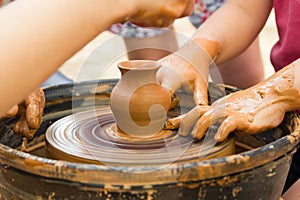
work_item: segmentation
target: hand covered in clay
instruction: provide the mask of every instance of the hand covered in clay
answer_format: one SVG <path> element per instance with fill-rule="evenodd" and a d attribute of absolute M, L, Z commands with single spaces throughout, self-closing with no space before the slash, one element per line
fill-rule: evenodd
<path fill-rule="evenodd" d="M 160 60 L 162 66 L 157 74 L 157 79 L 161 84 L 163 86 L 169 89 L 171 94 L 174 94 L 177 89 L 182 88 L 188 91 L 193 90 L 193 99 L 196 106 L 192 111 L 193 115 L 189 114 L 185 114 L 175 118 L 167 120 L 165 127 L 167 129 L 174 129 L 180 126 L 179 133 L 181 135 L 187 135 L 190 129 L 197 120 L 194 116 L 195 114 L 198 118 L 209 108 L 208 103 L 208 70 L 213 58 L 219 53 L 219 46 L 214 42 L 203 39 L 195 39 L 188 42 L 176 52 Z"/>
<path fill-rule="evenodd" d="M 137 0 L 137 11 L 134 15 L 129 17 L 128 20 L 137 25 L 147 27 L 165 27 L 169 26 L 173 23 L 175 19 L 187 16 L 191 14 L 193 10 L 194 4 L 194 0 L 163 0 L 165 1 L 157 0 L 150 1 L 148 0 Z"/>
<path fill-rule="evenodd" d="M 175 54 L 171 55 L 166 57 L 160 61 L 162 66 L 157 73 L 157 79 L 160 84 L 169 90 L 171 97 L 178 89 L 182 88 L 188 91 L 193 90 L 193 97 L 195 105 L 208 105 L 207 92 L 207 78 L 205 74 L 202 74 L 200 70 L 199 70 L 188 61 Z M 203 68 L 207 68 L 207 66 L 203 66 Z"/>
<path fill-rule="evenodd" d="M 193 136 L 198 139 L 202 138 L 210 125 L 217 122 L 221 123 L 219 128 L 215 136 L 215 140 L 219 142 L 225 140 L 229 133 L 235 131 L 235 133 L 244 134 L 253 134 L 273 128 L 279 125 L 283 119 L 286 112 L 300 108 L 300 95 L 299 90 L 295 85 L 295 67 L 293 63 L 263 82 L 246 90 L 233 93 L 214 102 L 209 110 L 203 114 L 203 115 L 198 121 L 192 131 Z M 192 120 L 197 121 L 198 116 L 191 112 L 189 116 Z"/>
<path fill-rule="evenodd" d="M 195 105 L 202 105 L 206 106 L 208 103 L 207 95 L 208 75 L 208 69 L 210 64 L 218 53 L 219 51 L 219 46 L 215 42 L 204 39 L 194 39 L 186 42 L 180 49 L 173 53 L 163 58 L 159 61 L 162 65 L 157 74 L 157 79 L 161 84 L 163 86 L 169 89 L 173 93 L 180 88 L 183 88 L 188 90 L 193 89 L 193 97 Z"/>
<path fill-rule="evenodd" d="M 20 119 L 19 120 L 15 125 L 13 129 L 15 134 L 18 134 L 24 136 L 28 138 L 32 138 L 37 130 L 40 126 L 42 122 L 42 119 L 45 102 L 45 98 L 43 90 L 39 88 L 40 89 L 37 89 L 31 93 L 29 95 L 23 102 L 18 105 L 13 106 L 3 117 L 7 117 L 5 118 L 12 117 L 18 115 Z"/>

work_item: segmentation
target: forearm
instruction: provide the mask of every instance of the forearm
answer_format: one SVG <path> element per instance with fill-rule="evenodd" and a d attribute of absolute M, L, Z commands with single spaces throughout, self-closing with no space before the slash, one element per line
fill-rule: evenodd
<path fill-rule="evenodd" d="M 276 104 L 281 104 L 285 112 L 293 111 L 300 108 L 300 59 L 294 62 L 277 72 L 273 75 L 259 84 L 247 90 L 252 90 L 252 94 L 257 96 L 257 98 L 261 99 L 265 102 L 265 106 Z M 257 105 L 257 107 L 261 107 L 261 105 Z M 261 102 L 259 99 L 257 102 Z"/>
<path fill-rule="evenodd" d="M 293 111 L 297 109 L 300 109 L 300 58 L 289 65 L 285 67 L 285 69 L 281 70 L 284 72 L 279 73 L 279 77 L 275 76 L 272 81 L 276 83 L 277 89 L 278 93 L 285 103 L 285 108 L 286 112 L 291 111 Z"/>
<path fill-rule="evenodd" d="M 202 81 L 202 88 L 206 88 L 209 70 L 208 68 L 212 62 L 219 64 L 238 54 L 248 46 L 255 38 L 263 26 L 270 12 L 272 4 L 271 0 L 263 1 L 259 0 L 243 1 L 237 0 L 228 0 L 225 5 L 218 10 L 201 25 L 196 31 L 192 37 L 192 39 L 185 43 L 179 50 L 163 59 L 163 61 L 167 61 L 172 66 L 180 66 L 183 75 L 184 73 L 184 69 L 189 69 L 188 65 L 193 66 L 201 77 Z M 172 84 L 177 82 L 170 80 Z"/>
<path fill-rule="evenodd" d="M 257 36 L 263 27 L 269 15 L 272 5 L 272 1 L 270 0 L 263 1 L 259 0 L 244 1 L 236 0 L 227 0 L 225 4 L 204 22 L 196 31 L 192 38 L 201 46 L 206 49 L 209 55 L 213 58 L 217 56 L 216 61 L 215 59 L 216 64 L 220 64 L 229 59 L 239 54 L 248 47 Z"/>
<path fill-rule="evenodd" d="M 18 0 L 1 9 L 0 16 L 0 53 L 0 79 L 2 83 L 0 86 L 1 112 L 5 112 L 9 107 L 23 99 L 28 93 L 40 85 L 43 81 L 69 58 L 93 38 L 112 24 L 120 21 L 132 13 L 134 8 L 127 1 L 115 1 L 93 0 L 86 1 L 72 0 L 53 0 L 49 1 L 33 0 Z"/>

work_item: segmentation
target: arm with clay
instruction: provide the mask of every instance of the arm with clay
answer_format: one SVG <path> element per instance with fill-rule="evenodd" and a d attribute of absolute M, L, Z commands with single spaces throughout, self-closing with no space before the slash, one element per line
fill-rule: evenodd
<path fill-rule="evenodd" d="M 195 123 L 202 114 L 208 109 L 207 104 L 207 89 L 208 69 L 209 65 L 213 60 L 216 64 L 220 64 L 229 59 L 237 55 L 247 48 L 257 36 L 263 27 L 268 17 L 272 7 L 272 0 L 265 1 L 255 0 L 249 1 L 229 0 L 211 16 L 196 30 L 190 41 L 174 54 L 170 55 L 168 59 L 175 62 L 170 62 L 169 67 L 178 74 L 185 80 L 194 80 L 189 82 L 193 88 L 194 92 L 194 101 L 196 105 L 191 114 L 180 116 L 176 118 L 168 120 L 166 124 L 166 128 L 177 128 L 180 126 L 179 134 L 183 135 L 187 135 L 191 129 L 193 122 Z M 180 78 L 168 80 L 168 73 L 159 73 L 160 81 L 172 89 L 178 89 L 181 82 Z M 178 58 L 183 64 L 178 64 Z M 175 57 L 176 59 L 171 59 Z"/>
<path fill-rule="evenodd" d="M 182 78 L 188 81 L 194 88 L 194 99 L 196 105 L 205 105 L 207 101 L 200 97 L 198 93 L 206 93 L 207 88 L 200 89 L 203 87 L 207 87 L 207 84 L 196 84 L 195 79 L 204 79 L 197 82 L 207 82 L 209 64 L 213 61 L 219 64 L 237 55 L 247 48 L 257 36 L 263 27 L 267 19 L 272 8 L 272 1 L 270 0 L 263 1 L 259 0 L 244 1 L 236 0 L 229 0 L 211 16 L 198 28 L 190 40 L 174 53 L 160 60 L 163 64 L 164 68 L 168 67 L 170 70 L 166 70 L 166 74 L 162 69 L 158 76 L 159 80 L 167 87 L 173 90 L 178 88 L 181 84 L 182 80 L 173 79 L 168 77 L 168 72 L 172 70 L 178 74 L 183 74 Z"/>
<path fill-rule="evenodd" d="M 211 107 L 199 120 L 191 133 L 195 138 L 199 139 L 203 137 L 210 124 L 222 121 L 220 126 L 215 136 L 215 140 L 219 142 L 225 140 L 229 133 L 235 131 L 236 133 L 247 134 L 253 134 L 273 128 L 279 125 L 283 119 L 286 112 L 292 111 L 300 108 L 300 58 L 298 60 L 287 66 L 264 81 L 250 88 L 233 93 L 222 98 L 213 103 Z"/>
<path fill-rule="evenodd" d="M 184 127 L 180 127 L 181 135 L 185 135 L 191 131 L 192 135 L 197 139 L 201 139 L 205 134 L 210 125 L 217 122 L 222 122 L 215 136 L 215 140 L 219 142 L 225 140 L 230 133 L 233 132 L 241 134 L 253 134 L 273 128 L 279 125 L 283 119 L 286 112 L 293 111 L 300 108 L 300 59 L 298 59 L 275 74 L 262 82 L 250 88 L 233 93 L 218 100 L 209 107 L 202 109 L 198 106 L 193 109 L 182 117 L 184 120 L 180 121 L 176 118 L 172 119 L 173 124 L 168 124 L 170 126 L 181 123 Z M 199 120 L 199 112 L 201 116 Z M 195 123 L 196 125 L 192 128 Z"/>

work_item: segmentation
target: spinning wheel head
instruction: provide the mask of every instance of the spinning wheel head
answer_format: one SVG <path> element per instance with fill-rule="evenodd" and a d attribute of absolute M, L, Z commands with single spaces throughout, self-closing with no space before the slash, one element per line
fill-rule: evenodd
<path fill-rule="evenodd" d="M 65 117 L 57 121 L 49 127 L 46 133 L 46 151 L 48 156 L 52 158 L 83 163 L 93 163 L 109 165 L 148 165 L 167 164 L 177 162 L 184 162 L 194 160 L 199 160 L 228 155 L 234 153 L 234 146 L 233 137 L 216 146 L 210 141 L 195 142 L 192 137 L 182 137 L 177 135 L 177 131 L 163 130 L 153 136 L 146 139 L 132 136 L 124 133 L 117 128 L 111 110 L 108 108 L 86 111 Z"/>

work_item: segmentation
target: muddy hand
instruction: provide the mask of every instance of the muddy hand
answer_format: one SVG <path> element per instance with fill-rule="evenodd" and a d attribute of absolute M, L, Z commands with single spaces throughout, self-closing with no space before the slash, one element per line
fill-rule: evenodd
<path fill-rule="evenodd" d="M 208 105 L 207 88 L 207 77 L 206 72 L 201 72 L 188 61 L 179 55 L 175 54 L 172 54 L 164 58 L 159 61 L 162 65 L 162 66 L 157 73 L 157 79 L 160 84 L 166 88 L 168 88 L 172 96 L 178 89 L 182 88 L 189 92 L 193 91 L 193 97 L 195 105 Z M 203 68 L 207 67 L 205 63 Z"/>
<path fill-rule="evenodd" d="M 179 134 L 183 135 L 187 135 L 195 123 L 204 112 L 208 110 L 208 96 L 207 92 L 208 84 L 208 67 L 212 60 L 210 54 L 204 49 L 200 43 L 193 41 L 189 41 L 177 51 L 164 58 L 159 61 L 162 65 L 157 74 L 157 79 L 161 84 L 163 86 L 169 89 L 170 93 L 174 93 L 180 88 L 185 90 L 193 95 L 193 99 L 196 107 L 188 113 L 182 116 L 173 119 L 169 119 L 165 124 L 165 128 L 170 129 L 174 129 L 179 127 L 180 124 Z"/>
<path fill-rule="evenodd" d="M 174 118 L 168 119 L 165 124 L 165 128 L 168 129 L 175 129 L 179 128 L 178 133 L 182 136 L 186 136 L 189 134 L 192 129 L 194 125 L 205 112 L 209 110 L 210 106 L 201 106 L 197 105 L 199 106 L 195 106 L 192 110 L 187 113 Z"/>
<path fill-rule="evenodd" d="M 294 64 L 291 64 L 260 84 L 246 90 L 233 93 L 213 103 L 211 109 L 202 116 L 196 124 L 192 132 L 193 136 L 198 139 L 202 138 L 210 125 L 217 122 L 222 122 L 215 136 L 215 140 L 219 142 L 223 141 L 230 133 L 234 131 L 241 134 L 253 134 L 273 128 L 279 125 L 283 119 L 286 112 L 294 110 L 300 107 L 300 95 L 298 90 L 295 86 L 295 68 Z"/>
<path fill-rule="evenodd" d="M 151 0 L 153 1 L 145 0 L 138 0 L 137 7 L 137 11 L 134 15 L 129 17 L 128 20 L 137 25 L 147 27 L 165 27 L 169 26 L 173 23 L 175 19 L 187 16 L 191 14 L 193 9 L 194 4 L 194 0 L 163 0 L 165 1 L 157 0 Z"/>
<path fill-rule="evenodd" d="M 171 95 L 173 95 L 178 89 L 182 88 L 190 92 L 192 91 L 194 102 L 196 107 L 189 112 L 185 114 L 178 117 L 172 119 L 168 119 L 165 124 L 165 129 L 177 129 L 180 125 L 179 134 L 183 136 L 188 135 L 191 129 L 195 123 L 204 112 L 208 110 L 207 83 L 207 78 L 204 78 L 203 76 L 194 66 L 183 59 L 174 55 L 170 55 L 172 61 L 164 60 L 162 62 L 162 66 L 159 70 L 157 74 L 157 79 L 164 87 L 169 89 Z"/>
<path fill-rule="evenodd" d="M 188 91 L 189 93 L 192 89 L 194 102 L 196 107 L 189 112 L 185 114 L 172 119 L 168 119 L 165 124 L 165 129 L 175 129 L 179 128 L 178 133 L 183 136 L 188 135 L 196 122 L 203 113 L 208 110 L 207 83 L 207 78 L 204 78 L 202 73 L 197 70 L 192 64 L 174 54 L 161 61 L 162 62 L 162 66 L 157 74 L 157 78 L 161 85 L 169 89 L 170 93 L 173 94 L 179 89 L 182 88 Z M 168 63 L 168 59 L 173 60 Z"/>
<path fill-rule="evenodd" d="M 19 103 L 18 116 L 19 114 L 20 119 L 15 125 L 13 129 L 15 133 L 29 138 L 32 138 L 37 130 L 40 126 L 42 122 L 42 119 L 45 102 L 45 98 L 43 90 L 39 88 L 40 89 L 37 89 L 31 93 L 29 95 L 20 105 Z"/>

